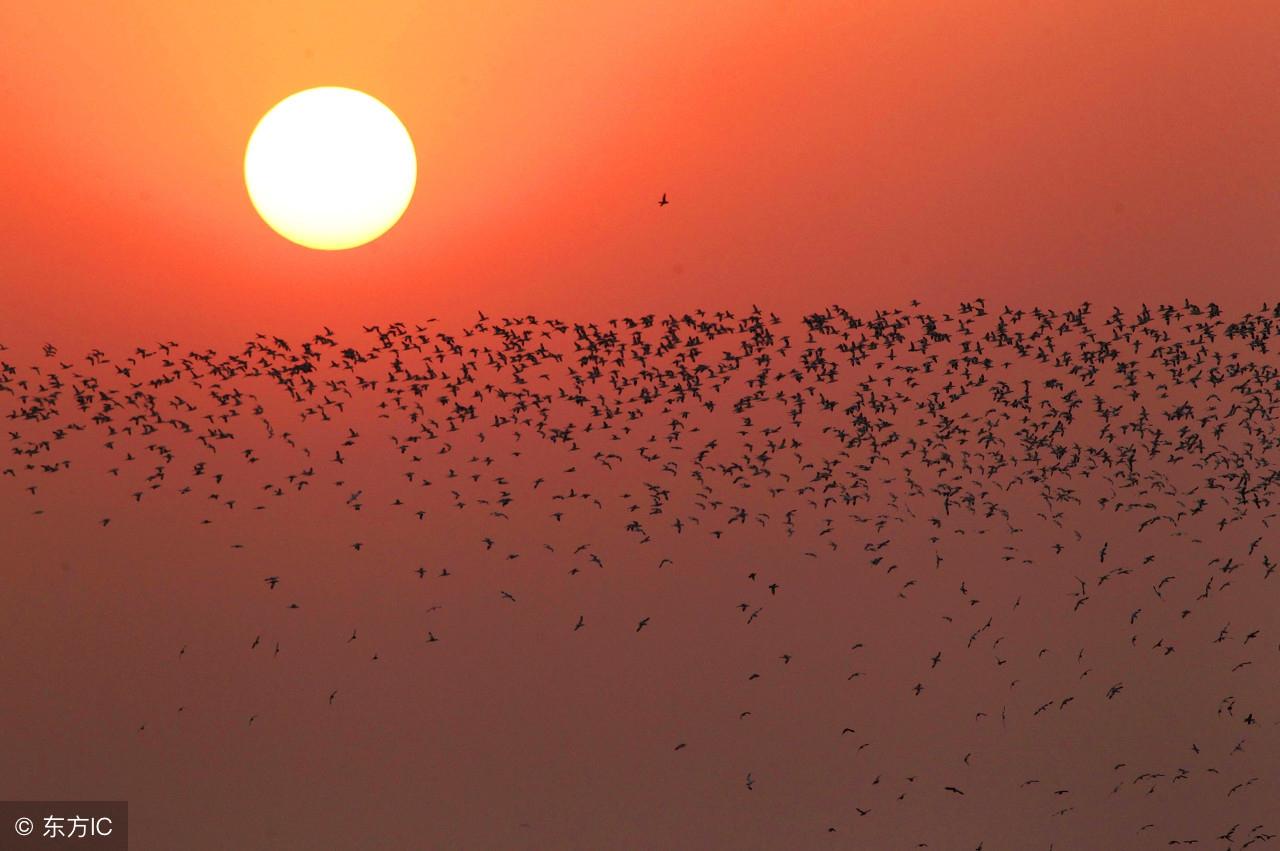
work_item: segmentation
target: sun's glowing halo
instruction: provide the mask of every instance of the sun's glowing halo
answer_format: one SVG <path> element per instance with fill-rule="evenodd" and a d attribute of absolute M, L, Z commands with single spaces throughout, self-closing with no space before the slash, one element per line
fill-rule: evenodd
<path fill-rule="evenodd" d="M 253 206 L 271 228 L 294 243 L 315 249 L 336 250 L 351 248 L 373 241 L 395 225 L 408 206 L 416 184 L 417 168 L 415 150 L 406 128 L 388 107 L 364 92 L 342 87 L 319 87 L 298 92 L 282 100 L 264 115 L 249 138 L 244 161 L 245 183 Z"/>

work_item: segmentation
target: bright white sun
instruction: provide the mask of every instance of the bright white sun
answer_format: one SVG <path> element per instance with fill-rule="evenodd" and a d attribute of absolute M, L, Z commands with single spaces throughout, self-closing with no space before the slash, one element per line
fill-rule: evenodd
<path fill-rule="evenodd" d="M 371 242 L 398 222 L 410 202 L 416 183 L 417 166 L 413 145 L 405 126 L 387 106 L 365 93 L 343 87 L 320 87 L 301 91 L 285 98 L 264 115 L 248 140 L 244 165 L 246 186 L 254 207 L 270 227 L 296 244 L 323 250 L 347 249 Z"/>

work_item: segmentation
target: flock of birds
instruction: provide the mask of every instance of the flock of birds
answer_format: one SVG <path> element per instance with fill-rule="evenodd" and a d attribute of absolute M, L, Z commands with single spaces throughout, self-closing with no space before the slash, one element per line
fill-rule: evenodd
<path fill-rule="evenodd" d="M 941 702 L 955 752 L 922 769 L 887 760 L 816 833 L 843 838 L 920 797 L 1031 810 L 1050 827 L 1068 819 L 1114 820 L 1106 806 L 1137 795 L 1157 818 L 1113 826 L 1126 847 L 1262 848 L 1276 839 L 1280 638 L 1274 537 L 1280 398 L 1280 305 L 1229 316 L 1213 304 L 1164 305 L 1136 310 L 994 308 L 978 298 L 943 313 L 912 305 L 862 316 L 835 306 L 790 321 L 759 308 L 578 323 L 535 317 L 479 318 L 454 332 L 435 321 L 369 326 L 351 342 L 329 328 L 299 341 L 259 333 L 238 351 L 192 350 L 170 340 L 121 354 L 63 351 L 51 344 L 25 365 L 0 349 L 0 408 L 7 451 L 0 474 L 40 515 L 62 476 L 89 476 L 120 494 L 116 512 L 81 520 L 86 536 L 161 499 L 189 500 L 203 525 L 224 524 L 323 487 L 359 521 L 402 522 L 406 542 L 440 519 L 469 517 L 475 560 L 536 562 L 530 583 L 607 582 L 619 572 L 708 570 L 702 555 L 741 539 L 760 549 L 759 562 L 722 567 L 724 605 L 745 637 L 783 609 L 793 586 L 849 582 L 898 618 L 918 621 L 931 647 L 880 672 L 871 658 L 900 651 L 854 622 L 816 624 L 849 662 L 829 684 L 833 700 L 905 706 L 951 688 L 948 667 L 977 686 L 978 697 Z M 1165 696 L 1150 671 L 1190 691 L 1178 719 L 1194 736 L 1170 736 L 1157 753 L 1097 754 L 1096 788 L 1065 788 L 1046 772 L 981 796 L 968 776 L 1000 753 L 1000 735 L 1088 712 L 1096 726 L 1122 710 L 1140 718 Z M 664 628 L 663 611 L 566 612 L 561 628 L 581 641 L 601 630 L 625 630 L 638 642 Z M 300 608 L 290 595 L 310 580 L 304 564 L 264 569 L 257 589 L 287 611 Z M 418 559 L 392 568 L 388 581 L 444 586 L 472 564 Z M 866 737 L 853 709 L 830 738 L 857 760 L 895 744 Z M 1202 821 L 1194 830 L 1173 817 L 1178 788 L 1193 785 Z M 737 792 L 760 797 L 781 780 L 746 764 Z M 806 660 L 782 645 L 768 659 L 780 671 Z M 493 587 L 495 604 L 521 606 L 519 586 Z M 449 636 L 428 623 L 421 642 L 446 653 Z M 747 689 L 778 676 L 762 666 L 739 674 Z M 754 711 L 749 704 L 724 707 L 725 717 L 749 725 Z M 982 540 L 995 552 L 989 565 L 971 555 Z M 315 698 L 332 706 L 347 695 L 333 687 Z M 364 558 L 365 538 L 343 545 L 351 558 Z M 699 746 L 688 737 L 668 746 L 681 755 Z M 359 626 L 334 641 L 359 642 Z M 246 648 L 268 649 L 257 632 Z"/>

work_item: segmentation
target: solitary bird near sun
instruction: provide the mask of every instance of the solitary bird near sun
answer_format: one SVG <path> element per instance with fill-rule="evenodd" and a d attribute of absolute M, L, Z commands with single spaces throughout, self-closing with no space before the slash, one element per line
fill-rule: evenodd
<path fill-rule="evenodd" d="M 413 143 L 404 125 L 388 107 L 368 94 L 344 87 L 320 87 L 300 91 L 282 100 L 263 116 L 248 140 L 244 165 L 246 188 L 256 210 L 271 228 L 293 242 L 313 249 L 338 250 L 361 246 L 381 236 L 397 223 L 408 206 L 416 186 L 417 166 Z"/>

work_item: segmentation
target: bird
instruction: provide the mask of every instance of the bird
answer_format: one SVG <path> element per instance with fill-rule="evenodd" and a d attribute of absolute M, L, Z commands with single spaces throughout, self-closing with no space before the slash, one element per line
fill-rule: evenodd
<path fill-rule="evenodd" d="M 1279 480 L 1276 307 L 1229 311 L 1188 301 L 1135 311 L 997 307 L 970 299 L 940 311 L 907 305 L 856 311 L 836 304 L 789 316 L 711 306 L 601 318 L 484 315 L 453 328 L 424 321 L 367 326 L 362 337 L 325 330 L 301 341 L 255 336 L 243 349 L 148 344 L 69 363 L 37 353 L 0 362 L 0 486 L 29 503 L 39 525 L 61 517 L 108 526 L 105 508 L 80 518 L 46 482 L 103 483 L 112 513 L 187 524 L 232 561 L 207 582 L 236 581 L 240 569 L 280 571 L 251 541 L 244 512 L 324 498 L 347 512 L 305 545 L 345 552 L 344 541 L 367 540 L 374 562 L 360 564 L 361 591 L 429 571 L 412 552 L 406 524 L 418 535 L 439 523 L 431 543 L 446 551 L 458 529 L 466 552 L 419 587 L 461 609 L 463 631 L 480 629 L 468 595 L 488 568 L 535 574 L 553 593 L 520 618 L 566 617 L 556 572 L 597 605 L 608 603 L 606 623 L 633 603 L 640 576 L 664 628 L 636 652 L 689 654 L 711 677 L 737 683 L 707 693 L 711 711 L 778 724 L 767 736 L 743 737 L 733 748 L 745 759 L 773 758 L 794 721 L 730 703 L 745 686 L 756 700 L 790 702 L 817 717 L 850 699 L 823 687 L 840 673 L 860 702 L 883 703 L 895 737 L 860 737 L 850 725 L 851 759 L 882 759 L 901 766 L 874 807 L 879 820 L 924 772 L 892 739 L 911 733 L 905 683 L 945 733 L 939 764 L 1102 712 L 1123 724 L 1162 708 L 1150 682 L 1185 682 L 1176 724 L 1197 740 L 1184 768 L 1187 738 L 1156 747 L 1143 771 L 1113 760 L 1115 777 L 1090 777 L 1085 767 L 1025 782 L 1025 794 L 1070 798 L 1076 806 L 1025 812 L 1053 819 L 1097 803 L 1077 800 L 1071 771 L 1162 807 L 1199 777 L 1246 809 L 1273 721 L 1255 700 L 1278 658 L 1239 600 L 1264 600 L 1277 564 L 1268 549 Z M 852 644 L 826 615 L 847 600 L 878 630 Z M 630 566 L 688 564 L 685 552 L 724 562 L 725 570 L 631 572 Z M 966 820 L 983 818 L 990 799 L 947 785 Z M 324 629 L 314 606 L 290 603 L 290 630 Z M 291 659 L 323 665 L 335 647 L 291 645 Z M 250 599 L 237 617 L 273 630 L 278 610 L 260 611 Z M 683 663 L 649 671 L 658 687 L 679 686 Z M 1224 842 L 1265 846 L 1266 820 Z M 878 642 L 875 636 L 909 622 L 920 641 Z M 716 640 L 681 645 L 679 629 L 704 626 Z M 1127 838 L 1097 817 L 1107 847 L 1124 847 Z M 937 667 L 964 672 L 963 702 Z M 834 661 L 842 645 L 868 658 L 856 667 Z M 1178 804 L 1208 814 L 1214 793 Z M 414 616 L 396 598 L 379 619 Z M 1240 724 L 1234 749 L 1213 731 Z M 760 651 L 785 664 L 761 675 Z M 324 590 L 324 574 L 289 575 Z M 577 639 L 608 647 L 608 630 Z"/>

